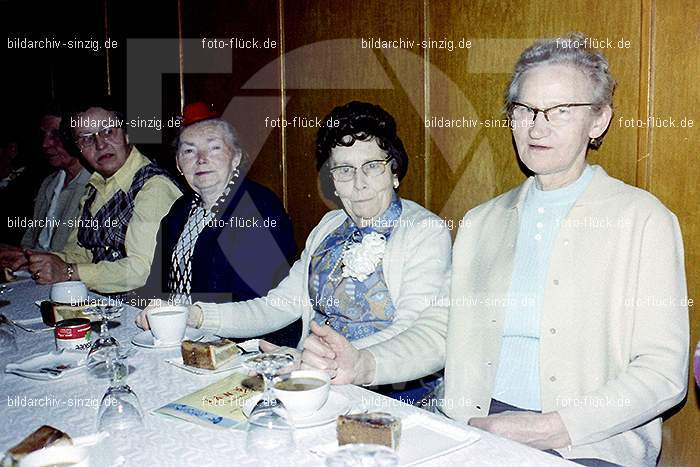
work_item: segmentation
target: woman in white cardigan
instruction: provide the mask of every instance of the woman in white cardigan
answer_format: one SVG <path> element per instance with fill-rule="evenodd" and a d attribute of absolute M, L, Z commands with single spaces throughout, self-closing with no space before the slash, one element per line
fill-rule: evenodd
<path fill-rule="evenodd" d="M 371 359 L 371 347 L 399 335 L 410 327 L 428 309 L 446 319 L 451 256 L 451 239 L 444 220 L 414 202 L 399 198 L 397 192 L 400 182 L 407 170 L 408 156 L 398 135 L 393 117 L 378 106 L 360 102 L 351 102 L 333 110 L 324 120 L 317 137 L 317 162 L 323 186 L 341 201 L 344 208 L 327 213 L 309 235 L 305 248 L 285 279 L 264 297 L 243 302 L 221 304 L 195 303 L 190 307 L 189 324 L 219 335 L 240 338 L 263 334 L 279 329 L 301 317 L 303 324 L 301 348 L 313 321 L 315 329 L 333 329 L 352 343 L 355 349 L 367 349 L 365 354 Z M 444 358 L 444 345 L 434 349 L 424 360 L 412 362 L 416 368 L 412 375 L 415 379 L 442 369 Z M 140 326 L 147 327 L 146 315 L 142 312 L 137 321 Z"/>
<path fill-rule="evenodd" d="M 445 413 L 472 425 L 586 465 L 654 465 L 661 449 L 661 414 L 681 401 L 686 393 L 689 346 L 687 298 L 681 234 L 676 216 L 651 194 L 610 177 L 601 167 L 586 164 L 587 149 L 599 147 L 611 119 L 614 83 L 606 58 L 586 46 L 588 41 L 582 34 L 543 40 L 524 51 L 516 65 L 505 100 L 520 161 L 534 174 L 519 187 L 467 212 L 454 246 L 452 306 L 448 329 L 448 353 L 445 372 Z"/>

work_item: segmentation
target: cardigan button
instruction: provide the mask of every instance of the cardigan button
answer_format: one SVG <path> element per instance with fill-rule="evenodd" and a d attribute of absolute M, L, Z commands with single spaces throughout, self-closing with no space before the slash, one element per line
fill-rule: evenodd
<path fill-rule="evenodd" d="M 558 279 L 554 279 L 553 282 L 554 285 L 559 285 L 559 281 Z"/>
<path fill-rule="evenodd" d="M 552 334 L 556 334 L 556 332 L 557 332 L 555 328 L 550 328 L 550 333 Z"/>
<path fill-rule="evenodd" d="M 490 362 L 486 362 L 487 367 L 488 366 L 491 366 L 492 364 L 492 362 L 488 361 Z"/>
<path fill-rule="evenodd" d="M 548 379 L 552 382 L 555 382 L 556 381 L 556 377 L 554 376 L 552 376 Z"/>

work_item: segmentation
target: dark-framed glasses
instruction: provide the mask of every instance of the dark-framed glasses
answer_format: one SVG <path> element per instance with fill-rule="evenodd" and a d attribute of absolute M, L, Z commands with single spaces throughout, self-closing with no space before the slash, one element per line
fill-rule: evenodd
<path fill-rule="evenodd" d="M 386 159 L 384 160 L 373 160 L 365 162 L 359 167 L 366 176 L 371 177 L 375 177 L 383 174 L 386 170 L 386 166 L 392 159 Z M 340 182 L 345 182 L 350 181 L 354 178 L 358 168 L 350 165 L 342 165 L 329 169 L 334 180 Z"/>
<path fill-rule="evenodd" d="M 91 149 L 95 147 L 97 143 L 97 139 L 98 135 L 102 140 L 110 140 L 116 136 L 117 130 L 120 127 L 114 126 L 107 126 L 97 131 L 90 133 L 85 133 L 78 135 L 75 141 L 78 147 L 82 150 L 87 149 Z"/>
<path fill-rule="evenodd" d="M 546 121 L 553 126 L 560 126 L 565 125 L 573 119 L 575 108 L 580 107 L 597 105 L 594 103 L 564 103 L 544 109 L 535 108 L 519 102 L 513 102 L 510 112 L 512 120 L 527 122 L 529 126 L 533 125 L 539 112 L 543 113 Z"/>

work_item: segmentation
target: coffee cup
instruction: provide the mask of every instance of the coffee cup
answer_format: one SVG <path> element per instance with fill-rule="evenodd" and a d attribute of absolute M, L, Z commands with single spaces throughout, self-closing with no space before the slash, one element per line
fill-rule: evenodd
<path fill-rule="evenodd" d="M 330 388 L 330 376 L 326 372 L 318 370 L 298 370 L 276 378 L 273 384 L 273 391 L 277 398 L 282 402 L 289 412 L 292 418 L 301 418 L 310 416 L 324 405 L 328 399 Z"/>
<path fill-rule="evenodd" d="M 188 310 L 187 306 L 163 306 L 148 310 L 147 315 L 150 328 L 154 338 L 155 345 L 171 345 L 178 344 L 183 340 L 186 329 Z"/>
<path fill-rule="evenodd" d="M 79 306 L 88 301 L 88 291 L 86 285 L 80 281 L 67 281 L 53 284 L 50 291 L 50 300 L 56 303 L 65 304 L 76 306 Z"/>

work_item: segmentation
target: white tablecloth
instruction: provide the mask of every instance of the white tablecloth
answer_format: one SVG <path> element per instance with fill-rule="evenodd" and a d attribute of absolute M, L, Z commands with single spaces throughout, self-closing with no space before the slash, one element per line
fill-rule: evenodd
<path fill-rule="evenodd" d="M 128 383 L 138 396 L 147 415 L 145 429 L 130 434 L 126 440 L 109 440 L 92 448 L 92 465 L 120 465 L 114 461 L 123 455 L 123 466 L 208 466 L 225 465 L 258 466 L 267 463 L 278 466 L 287 465 L 311 466 L 324 464 L 322 458 L 310 452 L 310 448 L 335 441 L 335 424 L 297 431 L 297 452 L 289 458 L 275 459 L 273 452 L 262 453 L 262 458 L 250 458 L 244 451 L 245 432 L 234 430 L 218 430 L 148 413 L 154 409 L 216 381 L 223 376 L 196 376 L 166 363 L 163 359 L 178 355 L 180 349 L 162 350 L 138 348 L 137 353 L 128 360 L 134 371 L 128 376 Z M 75 437 L 93 433 L 99 402 L 107 386 L 107 381 L 94 379 L 84 372 L 53 381 L 37 381 L 2 372 L 0 378 L 0 452 L 8 449 L 42 424 L 49 424 Z M 447 455 L 428 461 L 428 465 L 522 466 L 573 465 L 566 461 L 510 441 L 479 431 L 480 441 Z M 13 319 L 25 319 L 40 316 L 39 310 L 34 301 L 48 299 L 49 287 L 36 285 L 30 279 L 11 284 L 13 290 L 0 296 L 0 303 L 10 301 L 0 307 L 0 312 Z M 350 399 L 354 409 L 385 410 L 402 417 L 415 413 L 436 416 L 356 386 L 335 387 Z M 0 367 L 35 353 L 54 350 L 53 333 L 30 334 L 17 329 L 16 347 L 0 351 Z M 129 307 L 111 333 L 123 344 L 131 346 L 130 339 L 140 331 L 133 322 L 137 309 Z M 473 428 L 443 418 L 444 422 L 462 426 L 469 431 Z"/>

